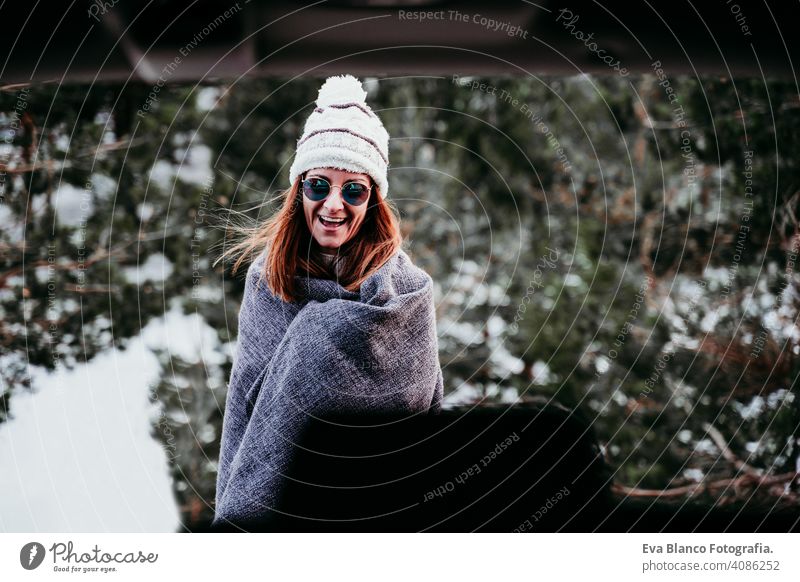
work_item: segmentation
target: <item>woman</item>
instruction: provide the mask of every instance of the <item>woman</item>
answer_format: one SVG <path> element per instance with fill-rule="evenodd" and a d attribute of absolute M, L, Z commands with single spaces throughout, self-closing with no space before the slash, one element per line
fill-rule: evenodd
<path fill-rule="evenodd" d="M 397 218 L 387 202 L 388 133 L 366 102 L 366 93 L 356 78 L 347 75 L 326 79 L 303 131 L 290 172 L 291 187 L 279 212 L 231 251 L 239 256 L 234 272 L 247 256 L 258 255 L 249 268 L 239 319 L 239 338 L 226 401 L 217 483 L 214 524 L 244 522 L 266 515 L 280 499 L 283 475 L 292 460 L 291 450 L 306 421 L 327 412 L 435 412 L 440 409 L 443 389 L 438 353 L 431 277 L 413 264 L 402 248 Z"/>

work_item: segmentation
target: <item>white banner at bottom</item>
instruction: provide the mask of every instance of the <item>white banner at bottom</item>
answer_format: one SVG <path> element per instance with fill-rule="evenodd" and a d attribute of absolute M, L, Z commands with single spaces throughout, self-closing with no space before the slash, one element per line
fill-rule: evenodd
<path fill-rule="evenodd" d="M 0 580 L 101 580 L 116 581 L 185 577 L 189 580 L 222 580 L 243 579 L 256 573 L 275 580 L 320 580 L 333 582 L 418 581 L 441 579 L 464 581 L 500 581 L 533 580 L 580 576 L 593 580 L 710 580 L 725 581 L 738 579 L 776 581 L 800 579 L 799 539 L 791 534 L 594 534 L 410 534 L 406 533 L 356 534 L 287 533 L 245 534 L 0 534 Z"/>

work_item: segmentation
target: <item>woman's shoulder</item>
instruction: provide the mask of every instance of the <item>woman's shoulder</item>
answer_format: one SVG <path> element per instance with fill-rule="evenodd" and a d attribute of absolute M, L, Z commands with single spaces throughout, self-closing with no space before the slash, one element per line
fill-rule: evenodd
<path fill-rule="evenodd" d="M 246 290 L 253 292 L 253 293 L 266 294 L 266 297 L 275 298 L 268 284 L 270 274 L 266 251 L 261 251 L 250 264 L 247 269 L 246 282 Z"/>
<path fill-rule="evenodd" d="M 419 277 L 430 278 L 430 275 L 422 268 L 415 263 L 413 259 L 413 254 L 402 247 L 398 247 L 394 259 L 395 259 L 400 271 L 408 273 L 413 273 Z"/>
<path fill-rule="evenodd" d="M 432 287 L 432 279 L 428 273 L 413 262 L 413 255 L 407 251 L 403 247 L 399 247 L 389 260 L 388 271 L 390 279 L 393 281 L 393 285 L 399 294 L 403 294 L 423 291 Z"/>
<path fill-rule="evenodd" d="M 262 250 L 249 265 L 247 273 L 248 273 L 248 279 L 252 274 L 257 273 L 265 272 L 265 267 L 267 263 L 266 258 L 266 250 Z"/>

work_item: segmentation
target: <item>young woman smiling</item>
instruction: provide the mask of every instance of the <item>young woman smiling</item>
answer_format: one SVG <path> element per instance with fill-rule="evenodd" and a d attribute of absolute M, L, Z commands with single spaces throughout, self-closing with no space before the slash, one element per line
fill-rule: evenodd
<path fill-rule="evenodd" d="M 356 78 L 348 75 L 326 79 L 298 144 L 282 209 L 226 254 L 237 255 L 234 271 L 251 256 L 257 257 L 250 265 L 239 317 L 239 337 L 226 400 L 218 473 L 214 523 L 240 523 L 269 514 L 280 502 L 281 486 L 292 459 L 292 446 L 308 419 L 329 412 L 406 412 L 410 415 L 439 411 L 443 392 L 442 373 L 439 362 L 432 279 L 414 264 L 403 249 L 397 216 L 388 202 L 388 135 L 379 118 L 366 103 L 366 93 Z"/>

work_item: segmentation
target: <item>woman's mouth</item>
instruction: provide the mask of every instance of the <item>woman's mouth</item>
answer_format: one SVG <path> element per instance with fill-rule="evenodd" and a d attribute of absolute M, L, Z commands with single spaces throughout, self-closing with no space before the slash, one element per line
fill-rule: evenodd
<path fill-rule="evenodd" d="M 324 217 L 321 215 L 319 215 L 319 221 L 325 230 L 333 231 L 343 227 L 348 221 L 348 219 L 344 217 L 334 218 L 328 217 Z"/>

